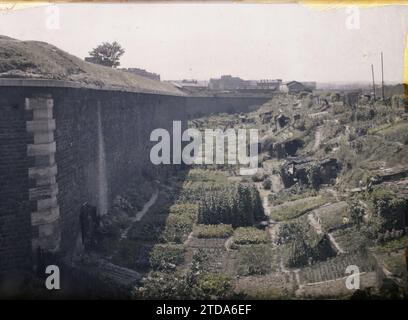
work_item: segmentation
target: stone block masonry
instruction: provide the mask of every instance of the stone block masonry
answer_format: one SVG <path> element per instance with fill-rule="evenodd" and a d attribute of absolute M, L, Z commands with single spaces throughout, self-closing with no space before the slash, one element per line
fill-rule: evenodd
<path fill-rule="evenodd" d="M 42 250 L 53 253 L 58 252 L 61 238 L 60 219 L 60 213 L 57 199 L 58 193 L 58 185 L 56 180 L 57 172 L 57 166 L 55 162 L 56 144 L 54 140 L 55 121 L 53 118 L 53 99 L 49 96 L 39 96 L 25 99 L 25 110 L 32 113 L 32 120 L 26 122 L 27 132 L 33 135 L 33 143 L 27 145 L 27 156 L 34 158 L 34 166 L 28 168 L 28 174 L 31 184 L 31 188 L 29 188 L 29 200 L 31 204 L 32 211 L 30 211 L 32 236 L 31 243 L 34 256 L 38 250 Z"/>

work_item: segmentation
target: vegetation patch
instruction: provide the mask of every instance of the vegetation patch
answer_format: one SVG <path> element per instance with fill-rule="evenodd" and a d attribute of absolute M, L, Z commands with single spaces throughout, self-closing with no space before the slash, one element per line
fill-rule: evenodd
<path fill-rule="evenodd" d="M 278 221 L 282 221 L 292 219 L 299 217 L 308 212 L 322 205 L 326 202 L 325 198 L 321 196 L 315 196 L 317 197 L 312 197 L 302 200 L 293 201 L 273 209 L 270 216 L 274 220 Z"/>
<path fill-rule="evenodd" d="M 150 257 L 150 261 L 151 267 L 155 270 L 159 270 L 163 271 L 174 270 L 176 266 L 184 262 L 184 258 L 185 250 L 184 246 L 180 245 L 166 244 L 160 244 L 154 246 L 151 252 Z"/>
<path fill-rule="evenodd" d="M 377 240 L 379 242 L 386 242 L 401 237 L 406 232 L 405 227 L 405 217 L 408 210 L 408 201 L 405 199 L 400 197 L 391 189 L 378 186 L 366 194 L 366 200 L 368 204 L 371 215 L 368 223 L 361 227 L 362 231 L 371 239 Z"/>
<path fill-rule="evenodd" d="M 270 205 L 276 206 L 280 205 L 284 203 L 293 201 L 306 198 L 311 197 L 317 196 L 317 191 L 316 191 L 312 189 L 301 190 L 295 189 L 291 189 L 287 190 L 283 190 L 279 193 L 278 194 L 270 193 L 268 196 L 268 201 Z"/>
<path fill-rule="evenodd" d="M 369 239 L 356 227 L 351 227 L 349 228 L 336 230 L 332 233 L 338 244 L 341 248 L 347 252 L 359 251 L 367 247 L 370 243 Z"/>
<path fill-rule="evenodd" d="M 273 270 L 273 265 L 277 264 L 273 260 L 273 251 L 269 245 L 262 244 L 260 245 L 249 245 L 240 247 L 237 257 L 238 269 L 238 273 L 245 276 L 252 275 L 263 275 L 268 273 Z"/>
<path fill-rule="evenodd" d="M 173 205 L 170 209 L 169 215 L 166 220 L 164 229 L 161 237 L 164 242 L 170 242 L 181 243 L 185 241 L 193 229 L 193 226 L 197 218 L 197 205 L 186 203 L 182 204 Z"/>
<path fill-rule="evenodd" d="M 383 253 L 393 252 L 407 247 L 408 245 L 408 235 L 404 235 L 404 236 L 398 239 L 396 239 L 380 245 L 376 247 L 376 251 Z"/>
<path fill-rule="evenodd" d="M 296 220 L 282 224 L 279 233 L 279 240 L 280 244 L 283 244 L 282 249 L 283 260 L 288 267 L 300 267 L 324 260 L 328 258 L 336 255 L 336 253 L 333 249 L 327 234 L 322 233 L 318 234 L 314 228 L 310 225 L 306 215 Z"/>
<path fill-rule="evenodd" d="M 253 227 L 241 227 L 236 229 L 234 233 L 233 238 L 232 248 L 235 248 L 237 246 L 248 245 L 261 244 L 265 244 L 269 242 L 269 240 L 267 232 Z"/>
<path fill-rule="evenodd" d="M 195 235 L 199 238 L 226 238 L 230 237 L 233 233 L 233 229 L 231 225 L 222 224 L 212 225 L 206 225 L 200 224 L 195 226 L 194 231 Z"/>
<path fill-rule="evenodd" d="M 161 237 L 164 242 L 183 243 L 187 238 L 190 232 L 192 231 L 194 222 L 189 216 L 183 216 L 171 215 L 166 219 L 166 224 Z"/>
<path fill-rule="evenodd" d="M 403 277 L 407 275 L 407 273 L 405 257 L 403 254 L 393 254 L 395 255 L 387 256 L 387 258 L 384 262 L 385 267 L 394 275 L 395 275 L 399 277 Z"/>
<path fill-rule="evenodd" d="M 321 224 L 324 231 L 329 232 L 341 228 L 345 227 L 350 221 L 350 215 L 348 211 L 347 203 L 343 202 L 344 203 L 336 203 L 316 210 L 320 218 Z"/>
<path fill-rule="evenodd" d="M 188 287 L 185 276 L 175 273 L 152 271 L 147 276 L 142 279 L 141 286 L 135 291 L 134 296 L 137 299 L 185 299 L 191 296 L 191 287 Z"/>
<path fill-rule="evenodd" d="M 194 203 L 185 202 L 183 203 L 178 202 L 170 207 L 169 210 L 170 214 L 175 215 L 183 215 L 187 216 L 196 217 L 198 210 L 198 205 Z"/>
<path fill-rule="evenodd" d="M 278 240 L 278 244 L 283 244 L 288 243 L 295 240 L 298 234 L 302 233 L 304 228 L 301 227 L 304 226 L 297 221 L 288 221 L 290 222 L 285 222 L 281 223 L 279 227 Z"/>
<path fill-rule="evenodd" d="M 232 286 L 231 282 L 231 278 L 226 275 L 222 273 L 206 273 L 198 275 L 196 282 L 196 290 L 199 290 L 198 294 L 201 298 L 206 299 L 217 299 L 224 298 L 228 297 L 231 293 Z"/>
<path fill-rule="evenodd" d="M 318 261 L 326 260 L 327 258 L 335 256 L 336 252 L 332 249 L 329 238 L 326 234 L 317 234 L 312 237 L 308 238 L 301 236 L 286 246 L 286 255 L 285 253 L 286 260 L 285 262 L 287 266 L 292 267 L 299 267 L 312 264 Z"/>
<path fill-rule="evenodd" d="M 408 122 L 404 121 L 406 122 L 402 122 L 389 126 L 388 126 L 376 132 L 379 134 L 383 136 L 389 141 L 398 141 L 404 143 L 405 145 L 408 137 Z"/>
<path fill-rule="evenodd" d="M 257 189 L 254 184 L 232 183 L 229 186 L 221 189 L 211 190 L 204 194 L 199 209 L 198 218 L 198 222 L 202 224 L 230 224 L 235 227 L 242 226 L 249 226 L 254 224 L 254 222 L 263 220 L 265 217 L 261 200 Z"/>

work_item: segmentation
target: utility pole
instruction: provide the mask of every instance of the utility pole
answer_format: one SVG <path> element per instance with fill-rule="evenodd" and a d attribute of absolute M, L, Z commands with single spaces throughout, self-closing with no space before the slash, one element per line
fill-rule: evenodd
<path fill-rule="evenodd" d="M 376 98 L 376 93 L 375 86 L 374 73 L 374 69 L 373 64 L 371 64 L 372 78 L 373 87 L 374 101 Z"/>
<path fill-rule="evenodd" d="M 384 100 L 384 77 L 383 62 L 383 52 L 381 52 L 381 66 L 382 82 L 382 100 Z"/>

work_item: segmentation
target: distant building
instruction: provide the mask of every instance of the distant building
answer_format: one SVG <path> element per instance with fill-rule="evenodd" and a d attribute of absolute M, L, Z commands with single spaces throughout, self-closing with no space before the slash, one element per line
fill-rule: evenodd
<path fill-rule="evenodd" d="M 136 74 L 150 79 L 160 81 L 160 75 L 155 73 L 149 72 L 144 69 L 136 68 L 121 68 L 119 70 Z"/>
<path fill-rule="evenodd" d="M 224 90 L 228 91 L 235 90 L 244 89 L 251 85 L 250 84 L 249 81 L 244 80 L 238 77 L 233 77 L 230 75 L 224 75 L 220 77 L 222 78 L 216 79 L 210 79 L 209 84 L 209 89 L 214 90 Z"/>
<path fill-rule="evenodd" d="M 279 89 L 282 83 L 282 80 L 280 79 L 267 79 L 263 80 L 260 80 L 256 82 L 256 87 L 257 89 L 266 90 L 270 90 L 274 91 Z"/>
<path fill-rule="evenodd" d="M 300 82 L 296 81 L 289 81 L 291 82 L 287 82 L 280 85 L 279 89 L 281 92 L 290 93 L 298 93 L 304 91 L 312 91 L 307 88 Z"/>
<path fill-rule="evenodd" d="M 190 80 L 184 79 L 180 81 L 168 81 L 178 88 L 184 91 L 193 92 L 199 92 L 207 90 L 209 84 L 205 81 L 200 81 L 193 79 Z"/>

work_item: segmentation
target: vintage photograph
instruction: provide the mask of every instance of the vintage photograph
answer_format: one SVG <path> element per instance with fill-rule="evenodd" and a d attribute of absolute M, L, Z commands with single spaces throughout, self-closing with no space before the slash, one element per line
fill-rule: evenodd
<path fill-rule="evenodd" d="M 300 2 L 95 2 L 0 2 L 0 299 L 35 300 L 111 299 L 128 300 L 210 300 L 223 301 L 278 300 L 405 300 L 408 296 L 408 7 L 404 3 Z M 196 310 L 165 305 L 154 310 L 155 314 L 189 316 Z M 225 304 L 221 312 L 234 314 L 231 305 Z M 248 314 L 251 305 L 234 310 Z"/>

